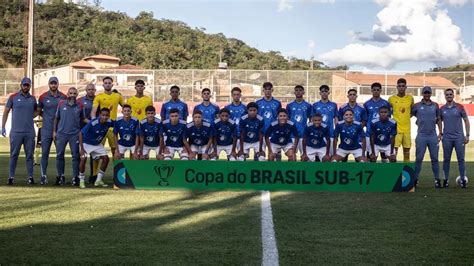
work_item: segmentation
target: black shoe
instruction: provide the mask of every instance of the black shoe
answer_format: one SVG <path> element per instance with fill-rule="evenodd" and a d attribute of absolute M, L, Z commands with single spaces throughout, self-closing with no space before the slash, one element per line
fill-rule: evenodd
<path fill-rule="evenodd" d="M 46 176 L 42 176 L 40 180 L 40 185 L 45 185 L 49 182 L 47 182 L 47 177 Z"/>
<path fill-rule="evenodd" d="M 97 178 L 97 175 L 93 175 L 95 176 L 90 176 L 88 182 L 90 184 L 94 184 Z"/>
<path fill-rule="evenodd" d="M 58 175 L 56 178 L 55 185 L 57 186 L 61 185 L 61 179 Z"/>
<path fill-rule="evenodd" d="M 448 188 L 449 186 L 449 180 L 448 179 L 444 179 L 443 182 L 443 186 L 444 188 Z"/>
<path fill-rule="evenodd" d="M 78 177 L 74 177 L 72 180 L 72 186 L 79 186 L 80 180 Z"/>
<path fill-rule="evenodd" d="M 467 181 L 465 180 L 461 180 L 461 188 L 466 189 L 467 187 Z"/>
<path fill-rule="evenodd" d="M 414 182 L 414 187 L 417 188 L 419 187 L 419 181 L 417 178 Z"/>
<path fill-rule="evenodd" d="M 66 181 L 64 176 L 61 176 L 60 179 L 60 185 L 66 185 Z"/>
<path fill-rule="evenodd" d="M 27 182 L 27 184 L 32 185 L 36 184 L 33 177 L 28 177 Z"/>
<path fill-rule="evenodd" d="M 7 186 L 8 185 L 13 185 L 14 183 L 14 179 L 15 178 L 12 177 L 8 178 Z"/>
<path fill-rule="evenodd" d="M 435 188 L 443 188 L 441 184 L 440 180 L 435 180 Z"/>

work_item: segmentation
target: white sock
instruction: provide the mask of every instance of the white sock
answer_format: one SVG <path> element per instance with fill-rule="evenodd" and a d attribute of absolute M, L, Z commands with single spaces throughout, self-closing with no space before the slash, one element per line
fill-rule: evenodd
<path fill-rule="evenodd" d="M 79 173 L 79 179 L 82 181 L 84 181 L 85 177 L 85 173 Z"/>
<path fill-rule="evenodd" d="M 98 182 L 102 181 L 102 179 L 104 175 L 104 171 L 100 170 L 99 169 L 97 177 L 96 182 Z"/>

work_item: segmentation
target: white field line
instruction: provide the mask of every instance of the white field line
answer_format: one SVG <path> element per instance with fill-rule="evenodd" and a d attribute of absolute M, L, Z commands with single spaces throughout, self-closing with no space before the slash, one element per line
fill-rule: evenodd
<path fill-rule="evenodd" d="M 279 258 L 274 228 L 273 222 L 273 218 L 271 204 L 270 191 L 262 191 L 261 198 L 261 221 L 262 243 L 262 266 L 279 266 Z"/>

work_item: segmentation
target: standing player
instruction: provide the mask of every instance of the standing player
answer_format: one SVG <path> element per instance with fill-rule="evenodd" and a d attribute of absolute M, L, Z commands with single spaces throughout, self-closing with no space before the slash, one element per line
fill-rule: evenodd
<path fill-rule="evenodd" d="M 200 104 L 195 106 L 193 111 L 193 115 L 196 110 L 198 110 L 202 113 L 202 117 L 203 121 L 207 122 L 212 125 L 213 124 L 215 119 L 216 119 L 219 112 L 219 107 L 215 104 L 210 102 L 211 93 L 210 89 L 206 88 L 205 87 L 202 91 L 202 96 L 203 102 Z"/>
<path fill-rule="evenodd" d="M 179 98 L 180 93 L 180 89 L 178 86 L 174 85 L 175 86 L 171 86 L 170 91 L 171 98 L 168 102 L 164 103 L 161 109 L 160 116 L 161 116 L 161 120 L 164 121 L 170 119 L 170 114 L 172 109 L 177 109 L 179 113 L 179 120 L 182 120 L 186 122 L 188 117 L 188 107 L 186 103 L 181 101 Z"/>
<path fill-rule="evenodd" d="M 78 99 L 78 103 L 82 104 L 84 110 L 85 116 L 84 122 L 81 122 L 81 128 L 83 128 L 87 123 L 91 121 L 91 113 L 93 106 L 93 102 L 95 97 L 96 89 L 95 85 L 91 83 L 90 83 L 88 84 L 87 84 L 85 89 L 86 91 L 86 95 Z M 94 161 L 91 156 L 90 159 L 90 171 L 89 182 L 90 184 L 94 183 L 97 177 L 97 173 L 98 163 L 96 168 L 94 168 Z"/>
<path fill-rule="evenodd" d="M 463 105 L 454 102 L 454 89 L 446 89 L 445 94 L 446 104 L 441 108 L 440 113 L 441 119 L 444 123 L 443 130 L 443 136 L 442 140 L 444 155 L 443 165 L 444 179 L 444 187 L 448 187 L 449 181 L 450 162 L 453 149 L 455 148 L 461 182 L 461 188 L 467 188 L 467 183 L 465 177 L 465 146 L 469 141 L 470 123 Z M 465 129 L 465 134 L 463 131 L 462 121 L 464 121 Z"/>
<path fill-rule="evenodd" d="M 273 121 L 277 120 L 278 110 L 281 109 L 281 102 L 277 100 L 272 96 L 273 90 L 273 86 L 271 82 L 266 82 L 262 85 L 264 96 L 260 99 L 256 101 L 258 108 L 258 114 L 262 117 L 264 122 L 263 132 L 264 136 L 266 132 L 270 126 Z M 277 160 L 281 160 L 281 153 L 277 155 Z M 265 143 L 263 143 L 263 149 L 265 152 Z"/>
<path fill-rule="evenodd" d="M 51 146 L 53 142 L 53 133 L 54 121 L 58 104 L 60 100 L 64 100 L 68 97 L 58 90 L 59 84 L 57 77 L 51 77 L 48 82 L 49 90 L 40 96 L 38 102 L 38 113 L 42 116 L 43 122 L 41 131 L 41 148 L 42 152 L 41 159 L 41 179 L 40 184 L 43 185 L 47 184 L 47 174 L 48 162 Z M 58 175 L 56 178 L 56 185 L 60 185 L 60 178 Z"/>
<path fill-rule="evenodd" d="M 439 171 L 438 156 L 439 148 L 438 144 L 442 137 L 442 124 L 440 116 L 440 111 L 437 103 L 431 101 L 432 89 L 426 86 L 422 89 L 423 99 L 412 107 L 411 114 L 417 118 L 416 123 L 418 127 L 417 136 L 415 140 L 416 150 L 415 175 L 415 186 L 418 186 L 418 180 L 427 146 L 428 148 L 431 160 L 431 165 L 435 180 L 435 188 L 442 188 L 439 176 Z M 436 134 L 436 127 L 438 127 L 439 135 Z"/>
<path fill-rule="evenodd" d="M 187 123 L 187 127 L 185 137 L 190 146 L 189 159 L 195 159 L 196 155 L 198 160 L 208 160 L 210 155 L 213 144 L 214 130 L 210 123 L 206 121 L 203 121 L 203 113 L 199 110 L 195 110 L 193 114 L 193 121 L 188 124 Z"/>
<path fill-rule="evenodd" d="M 175 152 L 179 155 L 181 160 L 189 160 L 190 147 L 185 138 L 186 130 L 186 122 L 179 119 L 180 115 L 180 111 L 174 107 L 173 109 L 169 110 L 169 119 L 163 121 L 162 125 L 160 141 L 160 146 L 165 148 L 163 150 L 164 159 L 169 160 L 173 159 Z"/>
<path fill-rule="evenodd" d="M 344 120 L 337 123 L 335 130 L 335 137 L 333 142 L 334 150 L 337 150 L 332 160 L 337 162 L 341 161 L 350 154 L 352 154 L 357 162 L 366 162 L 366 158 L 364 156 L 365 152 L 366 140 L 364 136 L 364 132 L 361 123 L 357 121 L 354 121 L 354 111 L 351 109 L 347 109 L 343 115 Z M 338 139 L 340 136 L 341 143 L 337 147 Z M 362 140 L 362 146 L 360 141 Z"/>
<path fill-rule="evenodd" d="M 302 160 L 314 162 L 316 159 L 316 157 L 320 158 L 322 161 L 327 162 L 331 159 L 330 153 L 330 149 L 331 141 L 330 136 L 329 129 L 326 125 L 322 123 L 323 117 L 320 113 L 315 113 L 312 118 L 312 122 L 308 124 L 305 130 L 303 141 L 303 153 Z"/>
<path fill-rule="evenodd" d="M 282 108 L 278 110 L 278 117 L 277 121 L 272 122 L 271 125 L 265 134 L 265 140 L 268 148 L 269 154 L 269 161 L 273 161 L 276 159 L 276 155 L 283 150 L 288 158 L 288 161 L 296 161 L 296 157 L 295 152 L 297 146 L 299 142 L 298 132 L 293 122 L 288 120 L 288 115 L 285 109 Z M 291 138 L 294 137 L 294 140 Z"/>
<path fill-rule="evenodd" d="M 344 115 L 347 110 L 352 110 L 353 114 L 353 121 L 360 123 L 362 127 L 365 127 L 367 120 L 367 113 L 363 105 L 359 104 L 356 102 L 357 98 L 357 90 L 355 89 L 349 89 L 347 95 L 348 99 L 348 103 L 343 104 L 339 109 L 338 114 L 338 118 L 339 122 L 344 120 Z"/>
<path fill-rule="evenodd" d="M 263 150 L 263 128 L 264 124 L 263 119 L 260 115 L 257 114 L 258 110 L 258 105 L 254 102 L 252 102 L 247 105 L 247 114 L 242 117 L 239 125 L 240 127 L 240 148 L 238 154 L 239 160 L 244 160 L 249 157 L 250 148 L 252 149 L 256 156 L 254 156 L 255 161 L 265 161 L 265 153 Z"/>
<path fill-rule="evenodd" d="M 161 121 L 155 117 L 156 111 L 153 106 L 147 106 L 145 109 L 146 115 L 146 119 L 140 121 L 139 133 L 140 139 L 140 149 L 139 153 L 141 159 L 149 160 L 149 154 L 151 150 L 155 151 L 155 155 L 158 160 L 163 160 L 162 149 L 164 148 L 160 146 L 160 139 Z"/>
<path fill-rule="evenodd" d="M 139 122 L 136 118 L 131 116 L 131 109 L 130 105 L 126 104 L 122 107 L 123 117 L 118 118 L 115 122 L 113 131 L 114 135 L 114 140 L 118 145 L 114 155 L 116 159 L 124 158 L 125 153 L 127 150 L 130 152 L 130 156 L 134 159 L 138 159 L 138 152 L 140 143 L 137 134 L 139 134 Z"/>
<path fill-rule="evenodd" d="M 302 142 L 306 126 L 311 115 L 312 106 L 307 102 L 303 99 L 304 93 L 304 87 L 300 85 L 296 85 L 294 89 L 295 100 L 289 103 L 286 107 L 289 119 L 295 126 L 297 130 L 297 136 L 300 141 L 296 144 L 297 150 L 294 151 L 296 157 L 296 152 L 298 151 L 302 157 L 303 153 L 303 147 Z"/>
<path fill-rule="evenodd" d="M 145 111 L 146 107 L 154 105 L 153 104 L 153 102 L 151 98 L 145 95 L 144 94 L 145 86 L 145 82 L 142 80 L 136 80 L 135 85 L 136 95 L 131 97 L 127 100 L 127 104 L 131 106 L 131 110 L 132 110 L 131 116 L 137 118 L 139 122 L 140 121 L 144 119 L 146 115 Z"/>
<path fill-rule="evenodd" d="M 365 102 L 364 105 L 367 115 L 367 120 L 368 122 L 366 126 L 366 143 L 370 143 L 371 129 L 371 121 L 379 118 L 379 109 L 382 107 L 387 107 L 390 111 L 390 106 L 389 102 L 385 100 L 380 97 L 382 86 L 380 83 L 376 82 L 371 85 L 372 98 Z M 367 146 L 367 153 L 370 157 L 372 149 L 370 144 Z M 388 115 L 390 116 L 390 112 Z"/>
<path fill-rule="evenodd" d="M 389 112 L 390 108 L 386 106 L 381 106 L 379 109 L 379 116 L 371 121 L 370 126 L 371 129 L 369 142 L 371 147 L 370 160 L 372 162 L 376 162 L 378 154 L 380 153 L 383 162 L 396 162 L 396 156 L 394 152 L 394 147 L 395 137 L 397 134 L 397 128 L 395 120 L 389 118 Z"/>
<path fill-rule="evenodd" d="M 238 136 L 236 145 L 236 149 L 239 150 L 240 148 L 240 121 L 242 116 L 246 114 L 246 110 L 247 110 L 246 106 L 241 102 L 241 89 L 238 87 L 234 87 L 231 92 L 232 98 L 232 103 L 226 106 L 225 108 L 229 110 L 230 114 L 230 119 L 234 121 L 236 126 L 236 135 Z M 245 158 L 238 158 L 242 160 Z"/>
<path fill-rule="evenodd" d="M 35 184 L 33 176 L 33 155 L 35 147 L 35 133 L 33 119 L 36 115 L 37 105 L 36 98 L 29 93 L 31 85 L 31 80 L 26 77 L 22 79 L 20 92 L 10 95 L 5 106 L 2 119 L 2 136 L 6 138 L 6 123 L 10 110 L 12 110 L 12 114 L 10 136 L 10 151 L 9 172 L 8 185 L 13 185 L 17 163 L 21 147 L 23 145 L 26 158 L 26 164 L 28 177 L 27 184 Z"/>
<path fill-rule="evenodd" d="M 411 116 L 411 109 L 414 104 L 413 96 L 406 94 L 407 83 L 405 78 L 400 78 L 397 82 L 397 95 L 392 95 L 388 100 L 392 108 L 393 117 L 397 124 L 397 135 L 395 139 L 395 150 L 398 154 L 398 149 L 401 145 L 403 148 L 403 162 L 410 162 L 411 134 L 411 124 L 410 120 Z"/>
<path fill-rule="evenodd" d="M 237 156 L 236 152 L 237 134 L 236 125 L 233 120 L 229 119 L 230 111 L 226 108 L 220 110 L 219 115 L 219 119 L 216 119 L 214 126 L 214 131 L 215 135 L 214 142 L 214 150 L 210 157 L 217 160 L 223 150 L 226 154 L 227 158 L 231 161 L 235 161 Z"/>
<path fill-rule="evenodd" d="M 321 100 L 313 104 L 312 109 L 312 115 L 321 114 L 322 118 L 322 122 L 326 125 L 329 130 L 330 138 L 332 143 L 334 139 L 334 128 L 338 121 L 338 113 L 337 104 L 329 100 L 330 89 L 328 85 L 323 85 L 319 88 Z M 330 145 L 330 155 L 332 156 L 334 153 L 333 147 L 334 146 Z"/>
<path fill-rule="evenodd" d="M 79 185 L 81 189 L 85 188 L 85 167 L 87 159 L 87 155 L 91 155 L 95 161 L 100 158 L 102 161 L 96 180 L 93 185 L 97 186 L 108 187 L 102 180 L 109 162 L 109 158 L 107 152 L 103 146 L 102 141 L 108 133 L 110 128 L 114 127 L 114 122 L 110 118 L 110 110 L 107 108 L 102 108 L 99 113 L 99 118 L 94 118 L 84 127 L 83 127 L 79 133 L 80 160 L 79 169 L 79 177 L 80 181 Z"/>
<path fill-rule="evenodd" d="M 59 179 L 56 183 L 64 186 L 66 183 L 64 175 L 65 169 L 65 161 L 64 157 L 66 146 L 69 142 L 69 145 L 72 157 L 72 185 L 79 186 L 79 164 L 80 160 L 79 151 L 79 132 L 85 116 L 82 104 L 76 102 L 77 90 L 74 86 L 68 89 L 67 100 L 61 100 L 58 105 L 54 123 L 53 138 L 55 140 L 57 149 L 56 164 L 57 172 Z"/>

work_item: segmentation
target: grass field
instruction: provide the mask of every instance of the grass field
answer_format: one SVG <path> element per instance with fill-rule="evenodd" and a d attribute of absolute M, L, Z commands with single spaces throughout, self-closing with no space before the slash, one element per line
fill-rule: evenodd
<path fill-rule="evenodd" d="M 248 264 L 258 265 L 262 263 L 261 212 L 260 192 L 198 191 L 147 191 L 96 189 L 81 190 L 68 186 L 56 187 L 25 186 L 25 171 L 23 157 L 19 161 L 16 185 L 12 187 L 5 186 L 8 163 L 8 150 L 5 139 L 0 139 L 0 164 L 2 169 L 0 179 L 0 248 L 0 264 L 62 264 L 66 263 L 149 264 Z M 271 202 L 280 264 L 351 263 L 425 263 L 474 264 L 474 185 L 465 191 L 457 188 L 452 180 L 450 189 L 434 190 L 430 164 L 425 162 L 422 169 L 421 187 L 414 193 L 345 193 L 271 192 Z M 467 175 L 474 179 L 474 166 L 471 147 L 470 151 Z M 54 180 L 55 164 L 52 158 L 49 169 L 50 181 Z M 457 177 L 457 164 L 451 163 L 452 178 Z M 112 168 L 108 169 L 106 182 L 111 183 Z M 66 173 L 70 172 L 68 161 Z"/>

